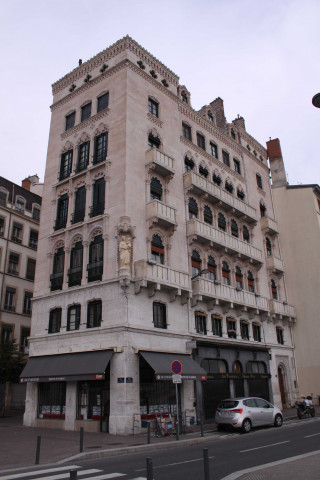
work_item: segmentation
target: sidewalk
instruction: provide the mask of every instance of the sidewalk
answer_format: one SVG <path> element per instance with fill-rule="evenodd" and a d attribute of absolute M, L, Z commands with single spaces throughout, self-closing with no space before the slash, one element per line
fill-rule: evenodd
<path fill-rule="evenodd" d="M 200 428 L 196 425 L 187 435 L 181 435 L 178 443 L 175 437 L 157 437 L 151 436 L 151 445 L 147 444 L 147 433 L 124 436 L 111 435 L 103 433 L 90 433 L 84 432 L 83 453 L 80 454 L 80 432 L 27 427 L 22 426 L 22 414 L 12 411 L 4 418 L 0 418 L 0 471 L 34 465 L 36 456 L 37 436 L 41 436 L 40 464 L 62 463 L 66 459 L 74 461 L 86 458 L 95 458 L 118 455 L 140 451 L 148 452 L 155 448 L 157 449 L 166 448 L 169 441 L 174 446 L 191 443 L 192 444 L 206 442 L 209 435 L 215 435 L 216 428 L 214 424 L 208 424 L 204 425 L 205 436 L 201 437 Z M 320 453 L 305 460 L 305 456 L 289 463 L 277 465 L 264 466 L 263 474 L 267 470 L 267 476 L 259 477 L 254 477 L 245 471 L 232 474 L 225 478 L 229 480 L 239 479 L 244 480 L 259 478 L 273 479 L 273 472 L 276 471 L 277 478 L 285 479 L 300 478 L 309 480 L 306 472 L 310 472 L 312 464 L 316 469 L 311 479 L 320 478 L 319 465 L 320 457 Z M 284 419 L 296 418 L 296 408 L 283 410 Z M 307 467 L 303 475 L 296 475 L 299 469 Z M 320 415 L 320 407 L 316 406 L 317 415 Z M 283 476 L 279 476 L 279 471 L 283 472 Z"/>

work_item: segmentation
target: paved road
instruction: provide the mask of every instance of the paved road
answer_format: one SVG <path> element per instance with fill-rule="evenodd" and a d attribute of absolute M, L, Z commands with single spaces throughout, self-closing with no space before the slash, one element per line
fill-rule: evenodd
<path fill-rule="evenodd" d="M 0 480 L 26 480 L 37 479 L 50 480 L 69 479 L 71 469 L 78 470 L 77 477 L 82 480 L 103 480 L 121 478 L 125 480 L 145 480 L 147 476 L 146 471 L 146 457 L 151 456 L 153 460 L 153 475 L 155 480 L 204 480 L 203 467 L 203 449 L 208 447 L 210 462 L 210 480 L 220 480 L 233 472 L 250 468 L 307 453 L 320 449 L 320 418 L 302 421 L 290 421 L 280 429 L 266 428 L 256 430 L 246 435 L 238 433 L 223 433 L 215 434 L 203 443 L 177 446 L 173 449 L 169 446 L 164 450 L 131 454 L 121 456 L 87 460 L 74 459 L 70 464 L 29 470 L 29 475 L 25 470 L 16 472 L 0 473 Z M 231 477 L 254 480 L 264 478 L 269 480 L 270 476 L 259 476 L 257 473 L 251 476 Z M 320 457 L 304 457 L 303 470 L 309 462 L 313 462 Z M 308 478 L 319 479 L 320 475 L 311 477 L 303 476 L 304 480 Z M 290 475 L 295 480 L 301 477 Z"/>

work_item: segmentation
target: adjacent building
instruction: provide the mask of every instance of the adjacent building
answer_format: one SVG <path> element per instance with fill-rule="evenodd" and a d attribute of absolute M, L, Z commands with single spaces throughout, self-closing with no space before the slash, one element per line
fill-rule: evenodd
<path fill-rule="evenodd" d="M 320 269 L 320 188 L 318 184 L 300 185 L 289 185 L 286 178 L 286 174 L 279 139 L 272 139 L 267 144 L 272 180 L 272 190 L 280 235 L 282 252 L 286 270 L 288 301 L 294 301 L 299 321 L 295 324 L 293 329 L 296 359 L 299 388 L 300 394 L 305 396 L 312 394 L 317 401 L 320 394 L 320 380 L 319 376 L 320 360 L 318 341 L 318 337 L 320 330 L 318 318 L 320 309 L 320 301 L 319 297 L 320 285 L 319 273 Z"/>
<path fill-rule="evenodd" d="M 38 255 L 34 299 L 29 361 L 20 379 L 28 385 L 24 425 L 70 429 L 107 430 L 114 434 L 139 433 L 142 420 L 158 415 L 169 416 L 176 413 L 176 401 L 188 422 L 198 418 L 213 419 L 218 400 L 233 395 L 259 395 L 285 406 L 293 402 L 296 391 L 296 377 L 291 331 L 295 316 L 294 306 L 288 304 L 270 185 L 267 152 L 247 131 L 242 116 L 228 124 L 224 114 L 223 100 L 219 97 L 198 111 L 192 108 L 190 91 L 180 83 L 178 76 L 129 37 L 125 37 L 54 83 L 52 113 L 45 178 Z M 172 374 L 181 375 L 177 399 Z"/>

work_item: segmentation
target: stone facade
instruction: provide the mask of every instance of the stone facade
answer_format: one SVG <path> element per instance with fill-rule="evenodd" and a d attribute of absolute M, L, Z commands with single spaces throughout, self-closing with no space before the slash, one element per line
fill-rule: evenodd
<path fill-rule="evenodd" d="M 217 99 L 197 112 L 191 107 L 191 94 L 176 75 L 129 37 L 125 38 L 78 67 L 53 85 L 53 99 L 38 254 L 38 262 L 44 267 L 37 270 L 30 349 L 31 357 L 109 350 L 113 352 L 102 393 L 96 394 L 90 422 L 86 421 L 87 391 L 99 386 L 68 381 L 59 387 L 65 401 L 57 421 L 40 399 L 48 393 L 45 384 L 29 381 L 24 425 L 53 425 L 57 428 L 76 429 L 81 425 L 88 429 L 101 428 L 101 416 L 108 417 L 109 433 L 122 434 L 140 432 L 140 414 L 160 413 L 172 405 L 172 383 L 157 379 L 152 369 L 142 358 L 143 351 L 190 356 L 207 371 L 208 379 L 204 381 L 184 378 L 179 391 L 180 407 L 188 418 L 212 417 L 209 394 L 213 390 L 216 403 L 222 391 L 237 392 L 260 394 L 281 405 L 278 371 L 282 369 L 284 381 L 282 403 L 288 406 L 293 400 L 296 380 L 291 333 L 295 312 L 287 303 L 277 229 L 272 203 L 266 149 L 244 130 L 244 118 L 226 123 L 222 99 Z M 96 415 L 92 413 L 101 403 L 101 395 L 104 399 L 103 413 Z M 266 236 L 272 244 L 272 254 L 266 253 Z M 71 315 L 78 311 L 76 329 Z M 82 262 L 75 263 L 79 250 Z M 212 331 L 215 318 L 218 330 Z M 276 335 L 281 329 L 282 341 Z"/>

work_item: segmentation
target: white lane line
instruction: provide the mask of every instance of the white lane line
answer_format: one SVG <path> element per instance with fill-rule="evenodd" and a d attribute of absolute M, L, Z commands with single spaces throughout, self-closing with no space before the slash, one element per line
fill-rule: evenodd
<path fill-rule="evenodd" d="M 112 474 L 107 474 L 91 477 L 89 477 L 93 479 L 94 480 L 104 480 L 111 479 L 123 476 L 127 475 L 126 474 L 118 473 L 110 473 Z"/>
<path fill-rule="evenodd" d="M 0 476 L 0 480 L 8 480 L 21 478 L 25 477 L 29 477 L 35 475 L 40 475 L 44 473 L 50 473 L 67 470 L 69 471 L 74 469 L 78 469 L 82 467 L 76 465 L 72 465 L 70 466 L 58 467 L 50 469 L 36 470 L 29 472 L 21 473 L 17 474 L 13 474 L 5 476 Z"/>
<path fill-rule="evenodd" d="M 240 451 L 240 453 L 243 453 L 248 452 L 265 448 L 267 448 L 279 445 L 281 444 L 290 443 L 290 441 L 282 441 L 284 442 L 280 442 L 268 445 L 263 446 L 250 449 Z"/>
<path fill-rule="evenodd" d="M 320 433 L 314 433 L 316 434 L 312 434 L 304 437 L 305 438 L 309 438 L 315 436 L 320 435 Z"/>
<path fill-rule="evenodd" d="M 54 475 L 41 477 L 39 478 L 43 478 L 45 480 L 54 480 L 69 479 L 70 477 L 70 471 L 67 472 L 63 474 Z M 85 470 L 77 471 L 77 475 L 78 477 L 90 474 L 97 473 L 101 472 L 103 470 L 92 469 L 88 469 L 90 470 Z"/>
<path fill-rule="evenodd" d="M 177 462 L 169 464 L 162 465 L 156 466 L 153 465 L 153 469 L 165 468 L 166 467 L 178 465 L 190 463 L 194 462 L 203 461 L 203 458 L 199 458 L 199 459 L 188 460 L 180 462 Z M 141 471 L 145 471 L 145 467 L 144 469 L 140 469 L 134 470 L 137 472 Z M 211 459 L 216 458 L 215 456 L 210 456 L 207 458 Z"/>

